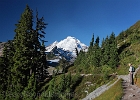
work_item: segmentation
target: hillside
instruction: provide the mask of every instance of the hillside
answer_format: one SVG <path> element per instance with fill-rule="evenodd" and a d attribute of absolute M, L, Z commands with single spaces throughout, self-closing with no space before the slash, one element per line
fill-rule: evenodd
<path fill-rule="evenodd" d="M 116 38 L 118 47 L 119 59 L 120 59 L 119 63 L 118 72 L 120 74 L 126 74 L 129 72 L 125 70 L 128 70 L 128 63 L 132 62 L 131 63 L 136 67 L 140 64 L 140 51 L 139 53 L 140 49 L 140 21 L 139 21 L 137 22 L 128 29 L 126 31 L 122 31 Z"/>

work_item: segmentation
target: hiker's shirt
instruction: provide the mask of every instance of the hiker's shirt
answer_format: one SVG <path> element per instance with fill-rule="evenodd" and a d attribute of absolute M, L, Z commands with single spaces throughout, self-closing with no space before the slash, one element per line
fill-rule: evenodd
<path fill-rule="evenodd" d="M 134 67 L 130 66 L 129 71 L 132 75 L 133 73 L 133 68 Z"/>

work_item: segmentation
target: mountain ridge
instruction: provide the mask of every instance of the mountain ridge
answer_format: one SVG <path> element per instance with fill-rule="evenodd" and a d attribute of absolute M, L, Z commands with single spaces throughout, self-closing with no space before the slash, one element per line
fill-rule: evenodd
<path fill-rule="evenodd" d="M 140 53 L 137 51 L 140 51 L 140 40 L 139 42 L 140 38 L 140 21 L 138 21 L 135 23 L 126 30 L 120 33 L 116 38 L 118 46 L 119 52 L 118 50 L 120 60 L 119 63 L 120 63 L 119 68 L 119 69 L 118 73 L 121 74 L 127 74 L 127 72 L 125 70 L 127 69 L 127 65 L 125 64 L 132 63 L 135 65 L 133 66 L 138 66 L 140 63 L 139 64 L 140 60 L 140 57 L 139 59 Z"/>

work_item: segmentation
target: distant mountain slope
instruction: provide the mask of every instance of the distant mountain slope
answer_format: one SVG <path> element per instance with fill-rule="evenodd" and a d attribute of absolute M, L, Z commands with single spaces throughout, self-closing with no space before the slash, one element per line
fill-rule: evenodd
<path fill-rule="evenodd" d="M 50 45 L 46 47 L 46 52 L 50 52 L 55 48 L 58 43 L 56 40 L 55 42 Z"/>

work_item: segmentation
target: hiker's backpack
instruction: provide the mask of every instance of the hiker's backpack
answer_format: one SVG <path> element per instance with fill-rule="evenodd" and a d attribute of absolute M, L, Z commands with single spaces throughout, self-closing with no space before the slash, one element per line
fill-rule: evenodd
<path fill-rule="evenodd" d="M 132 72 L 135 72 L 135 68 L 136 67 L 132 66 Z"/>

